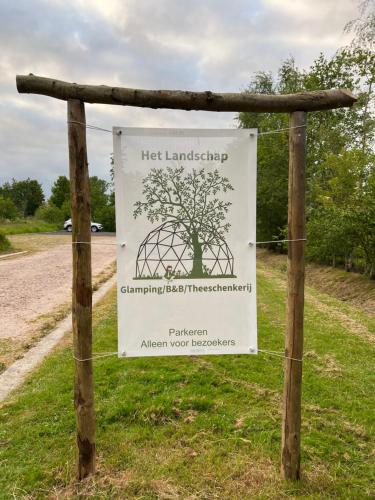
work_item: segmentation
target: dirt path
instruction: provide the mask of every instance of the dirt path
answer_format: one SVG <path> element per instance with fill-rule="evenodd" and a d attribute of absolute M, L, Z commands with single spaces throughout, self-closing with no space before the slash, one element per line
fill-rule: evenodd
<path fill-rule="evenodd" d="M 68 237 L 60 236 L 45 236 L 47 250 L 39 251 L 0 261 L 0 340 L 10 339 L 17 342 L 22 341 L 27 341 L 35 331 L 35 325 L 38 318 L 49 313 L 58 306 L 70 300 L 72 275 L 72 263 L 71 248 Z M 116 253 L 116 246 L 107 244 L 115 242 L 115 238 L 108 236 L 97 236 L 93 238 L 92 253 L 93 277 L 97 276 L 110 266 L 115 259 Z M 47 238 L 58 238 L 58 242 L 54 241 L 54 245 L 48 244 Z M 107 243 L 102 245 L 97 243 Z"/>
<path fill-rule="evenodd" d="M 71 312 L 64 320 L 59 323 L 57 327 L 39 341 L 31 349 L 26 352 L 24 356 L 13 363 L 10 367 L 0 374 L 0 404 L 14 390 L 22 384 L 28 375 L 61 341 L 67 332 L 71 330 L 72 317 Z M 112 276 L 109 280 L 100 287 L 100 289 L 93 294 L 93 307 L 106 295 L 116 283 L 116 276 Z"/>

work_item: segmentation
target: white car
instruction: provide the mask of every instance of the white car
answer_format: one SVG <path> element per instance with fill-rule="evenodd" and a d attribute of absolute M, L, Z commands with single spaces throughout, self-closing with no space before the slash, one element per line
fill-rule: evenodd
<path fill-rule="evenodd" d="M 102 230 L 103 228 L 102 224 L 94 222 L 91 222 L 91 232 L 97 232 Z M 71 232 L 72 230 L 72 223 L 71 219 L 68 219 L 68 220 L 64 222 L 64 230 Z"/>

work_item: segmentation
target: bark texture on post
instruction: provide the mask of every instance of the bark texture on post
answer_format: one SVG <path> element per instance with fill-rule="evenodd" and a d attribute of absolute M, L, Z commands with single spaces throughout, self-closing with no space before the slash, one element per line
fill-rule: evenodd
<path fill-rule="evenodd" d="M 73 336 L 75 364 L 74 406 L 75 405 L 77 429 L 77 478 L 81 479 L 95 472 L 95 425 L 93 381 L 92 356 L 92 286 L 91 263 L 91 219 L 89 187 L 89 180 L 86 141 L 85 114 L 84 102 L 76 100 L 68 100 L 68 130 L 71 201 L 72 234 L 73 276 L 72 314 L 73 322 Z M 86 244 L 75 242 L 87 242 Z"/>
<path fill-rule="evenodd" d="M 305 238 L 305 176 L 306 154 L 306 113 L 302 111 L 297 111 L 290 114 L 289 149 L 288 228 L 288 239 L 293 240 Z M 296 480 L 300 478 L 300 443 L 301 409 L 302 362 L 290 359 L 285 359 L 282 435 L 282 473 L 285 479 Z M 303 355 L 304 284 L 304 241 L 289 242 L 288 251 L 288 271 L 287 318 L 287 324 L 285 344 L 285 356 L 301 360 Z"/>
<path fill-rule="evenodd" d="M 70 83 L 54 79 L 36 76 L 32 75 L 17 75 L 16 80 L 18 92 L 46 95 L 62 100 L 77 99 L 89 103 L 96 103 L 139 107 L 230 112 L 292 112 L 296 110 L 314 111 L 331 109 L 352 106 L 357 100 L 350 90 L 344 89 L 325 90 L 282 95 L 251 94 L 246 92 L 240 93 L 214 93 L 210 91 L 200 92 L 173 90 L 151 90 Z"/>

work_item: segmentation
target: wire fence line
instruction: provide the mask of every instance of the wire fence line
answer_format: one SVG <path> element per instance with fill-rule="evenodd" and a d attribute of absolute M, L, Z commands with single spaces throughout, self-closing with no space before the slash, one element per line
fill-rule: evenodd
<path fill-rule="evenodd" d="M 252 352 L 253 354 L 262 353 L 277 357 L 286 359 L 298 362 L 303 362 L 303 359 L 296 358 L 287 356 L 283 353 L 272 351 L 260 349 L 253 349 Z M 116 351 L 110 352 L 94 353 L 93 357 L 82 359 L 78 358 L 73 355 L 73 359 L 78 362 L 94 361 L 98 359 L 107 357 L 118 356 L 119 353 Z M 125 356 L 119 356 L 122 358 Z M 186 354 L 189 355 L 191 354 Z"/>
<path fill-rule="evenodd" d="M 258 130 L 256 134 L 252 133 L 250 135 L 262 136 L 285 132 L 294 129 L 302 128 L 306 128 L 308 124 L 303 124 L 305 125 L 300 125 L 296 126 L 277 129 L 265 131 L 264 132 L 260 131 L 260 133 Z M 78 124 L 83 126 L 88 129 L 100 131 L 118 135 L 121 135 L 121 131 L 114 132 L 113 130 L 108 129 L 89 124 L 82 122 L 76 121 L 70 120 L 72 121 L 67 121 L 68 124 Z"/>
<path fill-rule="evenodd" d="M 118 352 L 105 352 L 101 353 L 96 353 L 93 357 L 82 359 L 77 358 L 73 354 L 73 359 L 78 362 L 94 361 L 99 359 L 118 355 Z M 255 349 L 254 353 L 261 353 L 286 359 L 298 362 L 302 362 L 304 360 L 287 356 L 283 353 L 260 349 Z M 306 241 L 306 238 L 301 238 L 295 239 L 272 240 L 256 242 L 249 242 L 249 246 L 275 243 L 274 244 L 290 242 L 299 242 Z M 262 131 L 252 135 L 262 136 L 285 132 L 293 129 L 302 128 L 306 128 L 306 124 L 302 125 L 277 129 L 262 132 Z M 72 123 L 81 125 L 90 130 L 95 130 L 114 134 L 114 131 L 93 125 L 77 121 L 67 121 L 68 124 Z M 111 245 L 125 247 L 127 243 L 123 242 L 119 243 L 115 242 L 88 242 L 76 241 L 71 244 L 107 245 Z"/>

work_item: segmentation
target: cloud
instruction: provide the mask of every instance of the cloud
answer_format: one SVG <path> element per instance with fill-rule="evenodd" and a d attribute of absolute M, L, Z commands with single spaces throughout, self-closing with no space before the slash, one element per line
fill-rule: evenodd
<path fill-rule="evenodd" d="M 315 0 L 313 4 L 308 0 L 231 0 L 191 0 L 187 1 L 165 0 L 105 0 L 20 0 L 12 3 L 7 0 L 0 0 L 0 13 L 2 18 L 0 65 L 1 120 L 0 127 L 0 183 L 13 177 L 22 178 L 29 176 L 41 180 L 47 191 L 56 177 L 67 172 L 66 103 L 42 96 L 18 95 L 15 85 L 15 75 L 31 73 L 78 82 L 146 88 L 167 88 L 222 91 L 238 91 L 246 86 L 253 72 L 261 70 L 276 71 L 281 61 L 293 53 L 299 66 L 308 67 L 321 50 L 330 55 L 347 40 L 341 33 L 345 23 L 356 16 L 356 5 L 350 0 Z M 234 114 L 143 109 L 87 105 L 87 121 L 107 129 L 115 125 L 166 127 L 234 127 Z M 91 174 L 108 178 L 109 156 L 112 150 L 112 135 L 88 130 L 88 143 Z"/>

